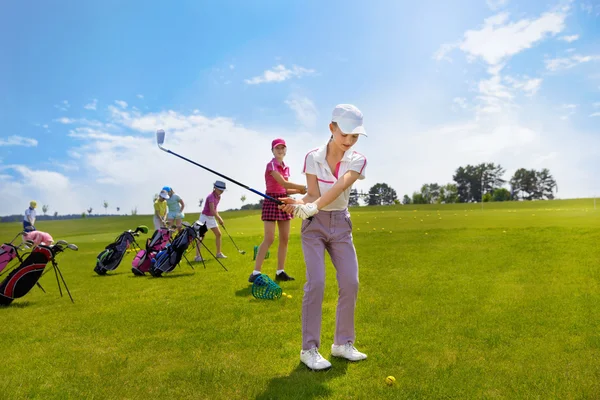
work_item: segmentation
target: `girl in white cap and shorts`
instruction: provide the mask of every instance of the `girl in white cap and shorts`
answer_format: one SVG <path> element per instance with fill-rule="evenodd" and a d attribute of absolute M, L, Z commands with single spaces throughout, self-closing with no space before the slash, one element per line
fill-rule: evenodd
<path fill-rule="evenodd" d="M 363 114 L 354 106 L 343 103 L 335 107 L 330 125 L 331 137 L 327 144 L 311 151 L 305 157 L 303 172 L 306 176 L 308 192 L 302 200 L 282 199 L 287 204 L 280 207 L 285 211 L 303 219 L 301 230 L 302 245 L 306 267 L 306 280 L 302 308 L 302 350 L 300 356 L 302 362 L 313 370 L 321 370 L 331 368 L 331 363 L 319 354 L 323 298 L 325 286 L 325 252 L 328 252 L 337 273 L 339 293 L 336 315 L 336 327 L 330 355 L 354 361 L 366 359 L 367 355 L 358 351 L 354 346 L 355 338 L 354 316 L 359 285 L 357 256 L 352 238 L 352 224 L 348 210 L 350 191 L 356 180 L 365 178 L 366 159 L 363 155 L 351 149 L 361 135 L 366 135 L 363 125 Z"/>

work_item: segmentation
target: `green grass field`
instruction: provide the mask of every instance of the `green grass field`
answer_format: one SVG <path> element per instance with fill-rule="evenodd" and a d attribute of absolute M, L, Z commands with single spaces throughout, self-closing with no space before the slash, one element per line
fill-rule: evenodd
<path fill-rule="evenodd" d="M 118 269 L 101 278 L 93 272 L 96 254 L 121 231 L 143 223 L 152 226 L 151 216 L 87 219 L 38 223 L 38 229 L 79 245 L 80 251 L 61 254 L 58 262 L 76 302 L 60 297 L 53 274 L 41 278 L 46 294 L 37 288 L 0 311 L 3 369 L 0 390 L 1 399 L 386 399 L 479 398 L 600 399 L 600 210 L 595 210 L 591 199 L 522 203 L 486 203 L 483 211 L 480 204 L 377 207 L 352 208 L 355 242 L 359 257 L 361 286 L 357 311 L 357 348 L 370 356 L 365 362 L 352 363 L 330 358 L 337 294 L 334 268 L 328 263 L 321 353 L 334 364 L 328 372 L 310 372 L 298 361 L 301 342 L 301 306 L 304 272 L 297 219 L 293 224 L 286 270 L 299 279 L 281 285 L 294 298 L 271 301 L 253 299 L 247 279 L 252 269 L 252 250 L 262 239 L 262 225 L 258 212 L 223 213 L 229 233 L 247 254 L 239 255 L 228 238 L 224 237 L 227 273 L 213 260 L 190 267 L 184 263 L 165 278 L 133 277 L 130 253 Z M 0 223 L 0 240 L 10 240 L 19 230 L 20 224 Z M 271 255 L 263 270 L 273 278 L 276 259 Z M 388 387 L 383 380 L 391 374 L 397 383 Z M 206 242 L 214 252 L 214 236 L 209 232 Z"/>

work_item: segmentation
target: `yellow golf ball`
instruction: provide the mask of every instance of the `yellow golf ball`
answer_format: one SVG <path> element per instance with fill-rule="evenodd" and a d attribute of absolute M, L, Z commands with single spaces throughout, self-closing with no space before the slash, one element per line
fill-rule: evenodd
<path fill-rule="evenodd" d="M 286 296 L 288 295 L 284 292 L 283 291 L 282 296 L 286 297 L 284 296 Z"/>
<path fill-rule="evenodd" d="M 290 299 L 292 298 L 292 295 L 287 295 L 287 298 Z"/>
<path fill-rule="evenodd" d="M 396 381 L 395 377 L 391 376 L 387 376 L 389 377 L 386 377 L 385 381 L 387 385 L 392 386 Z"/>

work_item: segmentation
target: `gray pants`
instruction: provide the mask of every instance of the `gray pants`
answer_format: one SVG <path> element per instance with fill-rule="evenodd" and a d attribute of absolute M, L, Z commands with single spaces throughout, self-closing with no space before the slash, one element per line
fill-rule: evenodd
<path fill-rule="evenodd" d="M 358 265 L 356 253 L 352 240 L 352 225 L 348 211 L 321 211 L 310 220 L 303 221 L 301 231 L 302 245 L 306 266 L 306 275 L 307 281 L 304 287 L 304 294 L 302 308 L 302 350 L 308 350 L 314 347 L 319 349 L 322 317 L 322 304 L 324 296 L 325 280 L 325 250 L 329 253 L 336 271 L 339 293 L 336 315 L 336 325 L 334 343 L 340 345 L 355 341 L 354 316 L 359 284 L 358 275 Z"/>

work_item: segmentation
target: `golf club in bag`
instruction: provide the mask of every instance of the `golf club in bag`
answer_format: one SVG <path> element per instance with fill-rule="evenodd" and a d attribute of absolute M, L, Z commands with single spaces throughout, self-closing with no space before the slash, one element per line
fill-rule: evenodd
<path fill-rule="evenodd" d="M 146 244 L 146 250 L 141 250 L 137 253 L 132 262 L 132 273 L 137 276 L 142 276 L 149 271 L 152 261 L 160 251 L 165 249 L 165 248 L 170 242 L 171 234 L 168 228 L 160 228 L 153 233 L 152 237 L 147 239 Z"/>
<path fill-rule="evenodd" d="M 284 204 L 283 202 L 277 199 L 260 192 L 252 188 L 222 174 L 209 168 L 204 166 L 174 152 L 163 147 L 164 142 L 165 138 L 165 131 L 161 129 L 156 131 L 156 136 L 158 147 L 162 150 L 195 165 L 221 177 L 258 195 L 266 199 L 274 202 L 280 205 Z"/>
<path fill-rule="evenodd" d="M 227 230 L 223 224 L 222 226 L 223 228 L 227 234 L 237 250 L 240 254 L 244 255 L 247 253 L 243 250 L 240 250 Z"/>
<path fill-rule="evenodd" d="M 191 226 L 188 222 L 182 221 L 183 228 L 173 240 L 164 250 L 160 251 L 152 261 L 149 271 L 152 276 L 159 277 L 164 273 L 171 272 L 180 262 L 191 243 L 192 243 L 199 237 L 205 234 L 207 231 L 206 225 L 195 223 Z M 186 257 L 186 260 L 192 269 L 194 268 Z"/>
<path fill-rule="evenodd" d="M 29 241 L 24 242 L 19 245 L 14 245 L 13 242 L 20 236 L 25 232 L 21 232 L 14 238 L 8 243 L 3 243 L 0 247 L 0 277 L 9 271 L 15 266 L 19 264 L 17 263 L 8 267 L 13 260 L 17 259 L 19 263 L 22 263 L 24 259 L 24 254 L 19 253 L 30 248 L 34 247 L 33 242 Z"/>
<path fill-rule="evenodd" d="M 78 251 L 77 246 L 63 241 L 58 241 L 55 245 L 47 246 L 43 245 L 39 245 L 33 249 L 31 253 L 27 256 L 19 266 L 12 271 L 0 285 L 0 305 L 10 305 L 14 299 L 22 297 L 28 293 L 38 281 L 43 274 L 48 262 L 52 262 L 52 267 L 54 270 L 61 297 L 63 296 L 61 285 L 61 280 L 72 302 L 74 302 L 63 276 L 56 261 L 56 256 L 67 249 Z"/>
<path fill-rule="evenodd" d="M 137 227 L 134 231 L 130 230 L 124 232 L 117 237 L 114 242 L 109 244 L 97 257 L 97 262 L 94 271 L 99 275 L 106 275 L 107 271 L 111 271 L 117 268 L 121 262 L 130 246 L 139 253 L 140 248 L 135 239 L 141 232 L 145 234 L 148 232 L 148 228 L 143 225 Z"/>

